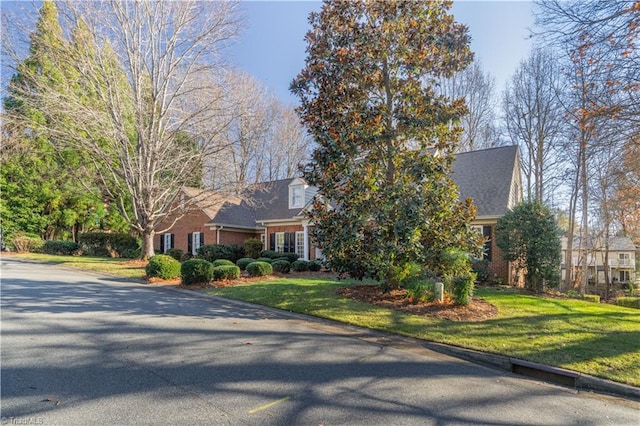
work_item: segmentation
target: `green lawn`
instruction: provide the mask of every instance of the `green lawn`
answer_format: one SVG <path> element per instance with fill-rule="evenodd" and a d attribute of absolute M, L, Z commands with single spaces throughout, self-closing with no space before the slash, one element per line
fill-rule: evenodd
<path fill-rule="evenodd" d="M 560 367 L 633 385 L 640 386 L 640 311 L 634 309 L 574 300 L 544 298 L 522 295 L 510 290 L 479 289 L 476 294 L 499 308 L 498 317 L 482 322 L 456 322 L 406 314 L 340 297 L 334 294 L 336 288 L 351 284 L 345 281 L 337 282 L 329 279 L 283 278 L 233 287 L 206 289 L 207 293 L 330 319 L 374 329 L 527 360 Z"/>
<path fill-rule="evenodd" d="M 225 288 L 207 289 L 207 293 L 330 319 L 365 327 L 497 354 L 505 355 L 565 368 L 633 385 L 640 386 L 640 310 L 577 300 L 555 299 L 521 295 L 511 290 L 479 289 L 476 294 L 498 307 L 498 317 L 478 323 L 456 322 L 406 314 L 340 297 L 334 293 L 335 289 L 353 283 L 346 281 L 337 282 L 331 279 L 303 278 L 292 276 Z M 125 260 L 93 257 L 54 256 L 39 254 L 10 254 L 12 256 L 102 272 L 141 280 L 145 276 L 144 267 L 132 265 Z"/>

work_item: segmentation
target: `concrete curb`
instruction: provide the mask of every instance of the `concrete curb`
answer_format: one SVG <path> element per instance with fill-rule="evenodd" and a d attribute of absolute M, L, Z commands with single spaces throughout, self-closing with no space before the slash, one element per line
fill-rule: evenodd
<path fill-rule="evenodd" d="M 468 361 L 473 363 L 519 375 L 525 376 L 579 390 L 600 393 L 640 401 L 640 388 L 557 367 L 527 361 L 516 358 L 482 352 L 464 348 L 402 336 L 390 333 L 364 328 L 327 319 L 236 300 L 219 297 L 196 291 L 173 287 L 157 287 L 201 298 L 218 299 L 228 303 L 240 306 L 257 308 L 288 317 L 332 326 L 344 331 L 357 332 L 372 337 L 384 338 L 389 346 L 397 346 L 409 342 L 433 351 L 439 353 Z"/>

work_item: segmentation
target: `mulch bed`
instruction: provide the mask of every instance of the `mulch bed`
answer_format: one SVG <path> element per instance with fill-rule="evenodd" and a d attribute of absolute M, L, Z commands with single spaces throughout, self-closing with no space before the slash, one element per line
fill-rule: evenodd
<path fill-rule="evenodd" d="M 387 308 L 416 315 L 429 316 L 453 321 L 476 322 L 487 320 L 497 315 L 497 308 L 484 300 L 479 298 L 474 297 L 468 305 L 457 305 L 453 303 L 445 301 L 444 303 L 432 302 L 422 302 L 412 303 L 406 296 L 406 290 L 402 289 L 395 289 L 385 293 L 381 290 L 380 286 L 364 285 L 359 285 L 340 288 L 335 292 L 341 296 Z"/>

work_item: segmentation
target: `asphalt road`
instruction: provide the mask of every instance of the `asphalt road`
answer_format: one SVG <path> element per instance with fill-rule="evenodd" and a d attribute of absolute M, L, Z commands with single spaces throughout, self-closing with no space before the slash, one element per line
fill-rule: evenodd
<path fill-rule="evenodd" d="M 629 400 L 584 393 L 519 377 L 429 351 L 417 345 L 401 345 L 368 331 L 302 319 L 259 307 L 47 265 L 27 263 L 5 257 L 1 259 L 1 412 L 3 424 L 74 425 L 78 424 L 221 425 L 478 425 L 640 425 L 640 404 Z"/>

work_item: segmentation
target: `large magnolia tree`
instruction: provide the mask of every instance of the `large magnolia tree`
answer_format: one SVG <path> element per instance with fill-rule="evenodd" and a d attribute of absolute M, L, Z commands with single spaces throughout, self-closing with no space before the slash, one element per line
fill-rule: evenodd
<path fill-rule="evenodd" d="M 304 178 L 320 190 L 308 215 L 313 224 L 313 236 L 336 270 L 358 276 L 372 275 L 384 279 L 389 286 L 397 286 L 408 263 L 417 262 L 434 271 L 444 273 L 447 248 L 456 247 L 467 252 L 475 249 L 477 240 L 467 227 L 475 212 L 470 200 L 460 203 L 456 186 L 450 177 L 451 167 L 461 130 L 459 120 L 466 111 L 463 99 L 452 101 L 434 92 L 433 85 L 439 78 L 451 76 L 472 62 L 467 27 L 456 22 L 449 12 L 451 1 L 338 1 L 326 0 L 319 13 L 311 13 L 309 20 L 312 28 L 307 34 L 307 51 L 306 66 L 292 82 L 291 89 L 300 99 L 299 114 L 318 144 L 311 161 L 304 169 Z"/>
<path fill-rule="evenodd" d="M 221 68 L 220 50 L 239 29 L 235 3 L 224 1 L 216 2 L 145 0 L 133 1 L 71 2 L 58 5 L 64 10 L 61 34 L 34 33 L 31 38 L 31 58 L 46 54 L 50 68 L 21 68 L 23 83 L 14 85 L 12 95 L 21 103 L 43 115 L 34 123 L 30 116 L 9 111 L 4 117 L 6 121 L 23 122 L 23 128 L 46 132 L 58 149 L 75 150 L 86 157 L 97 174 L 98 185 L 143 240 L 142 255 L 153 256 L 153 238 L 159 223 L 180 204 L 175 202 L 180 189 L 203 175 L 202 167 L 221 149 L 218 135 L 230 121 L 229 112 L 222 109 L 219 101 L 222 96 L 216 72 Z M 52 8 L 54 3 L 46 2 L 44 8 Z"/>

